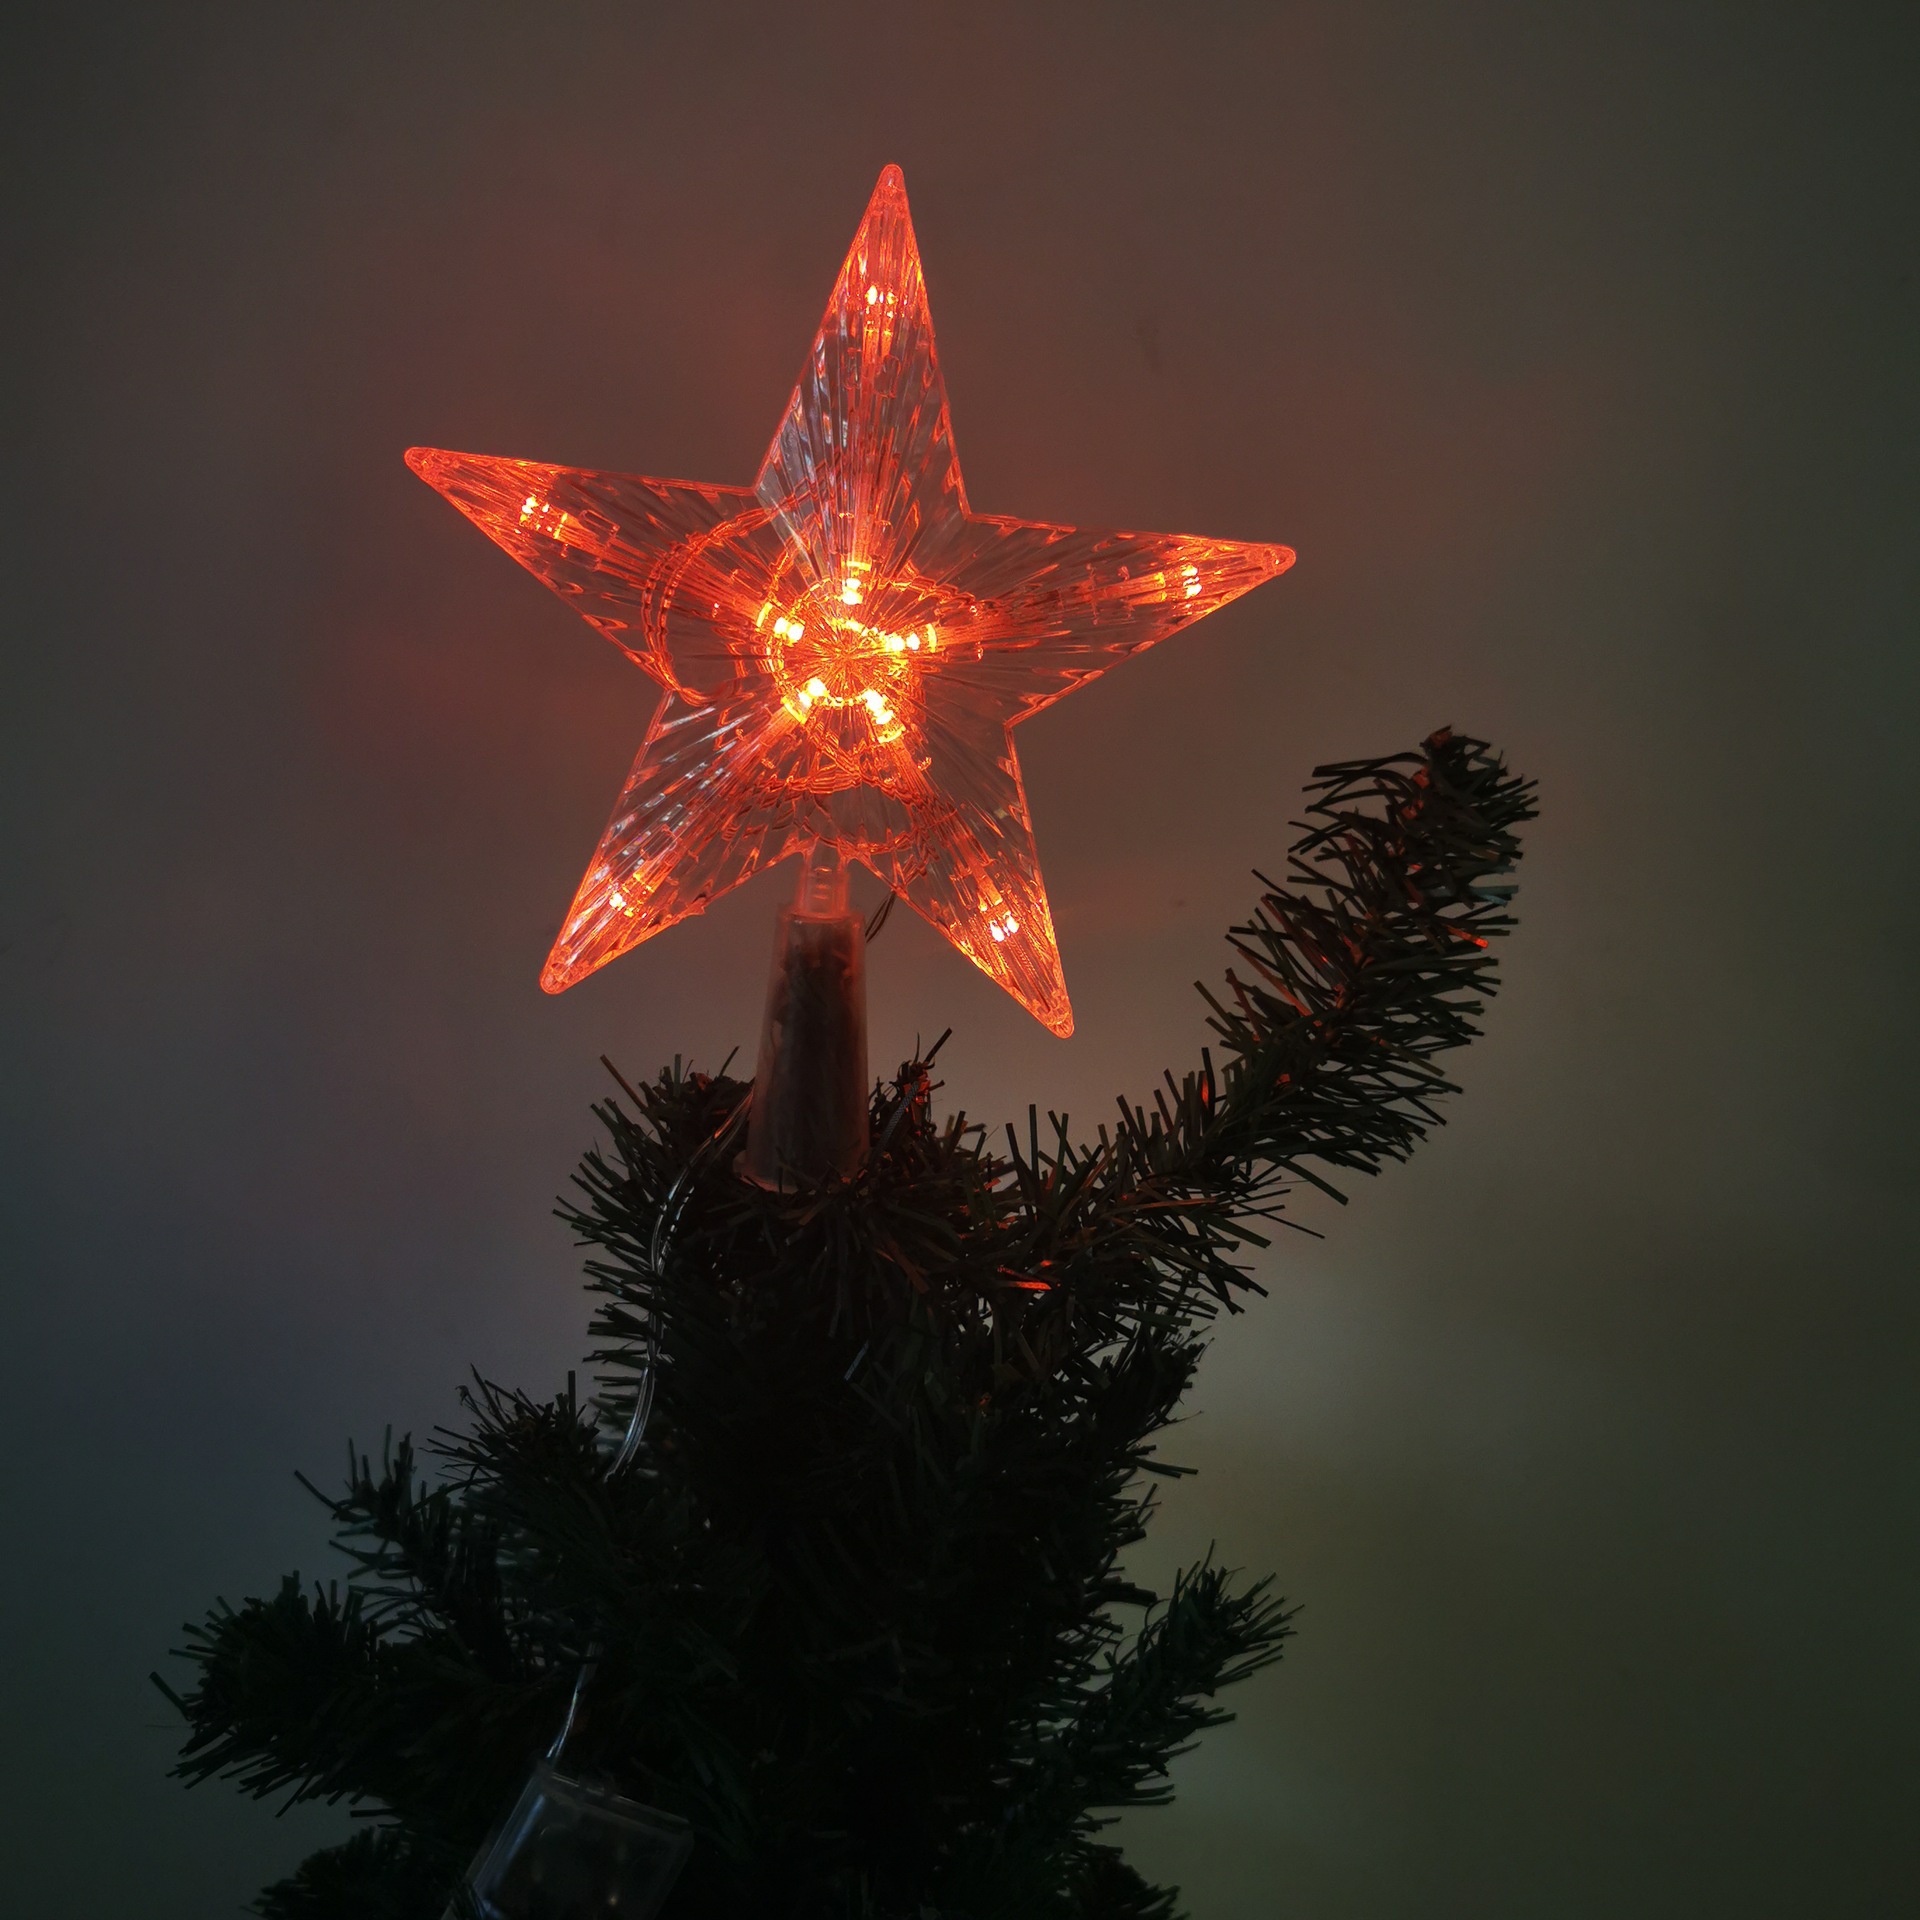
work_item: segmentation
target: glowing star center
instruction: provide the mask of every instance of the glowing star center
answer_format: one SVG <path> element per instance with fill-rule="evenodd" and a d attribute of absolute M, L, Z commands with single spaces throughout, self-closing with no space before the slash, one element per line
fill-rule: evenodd
<path fill-rule="evenodd" d="M 813 587 L 782 610 L 769 600 L 758 623 L 766 645 L 765 659 L 786 712 L 807 730 L 821 760 L 811 785 L 826 791 L 858 778 L 885 784 L 900 771 L 900 755 L 884 751 L 902 741 L 920 698 L 920 675 L 940 653 L 939 627 L 919 607 L 889 604 L 885 617 L 864 618 L 871 611 L 866 570 L 850 568 L 843 578 Z M 871 596 L 877 601 L 897 604 L 904 596 L 884 589 Z"/>

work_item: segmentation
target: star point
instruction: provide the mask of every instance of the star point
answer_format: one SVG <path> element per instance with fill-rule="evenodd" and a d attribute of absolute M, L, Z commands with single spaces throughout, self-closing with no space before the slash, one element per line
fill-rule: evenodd
<path fill-rule="evenodd" d="M 751 489 L 652 479 L 428 448 L 409 449 L 407 464 L 661 684 L 661 704 L 541 975 L 556 993 L 785 856 L 824 843 L 867 866 L 1056 1035 L 1074 1027 L 1011 729 L 1101 672 L 1286 569 L 1295 556 L 1281 545 L 1062 527 L 971 513 L 967 503 L 902 176 L 891 166 L 882 173 L 839 275 L 807 362 Z"/>

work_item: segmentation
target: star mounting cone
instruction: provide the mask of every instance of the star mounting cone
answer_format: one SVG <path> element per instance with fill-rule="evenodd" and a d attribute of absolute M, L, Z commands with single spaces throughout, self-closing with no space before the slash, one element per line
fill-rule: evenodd
<path fill-rule="evenodd" d="M 663 699 L 541 975 L 556 993 L 789 854 L 823 846 L 864 864 L 1055 1034 L 1071 1033 L 1072 1017 L 1011 730 L 1077 686 L 1286 569 L 1295 557 L 1286 546 L 1055 526 L 969 511 L 901 173 L 883 171 L 838 278 L 800 380 L 751 489 L 698 485 L 419 447 L 408 464 L 661 684 Z"/>

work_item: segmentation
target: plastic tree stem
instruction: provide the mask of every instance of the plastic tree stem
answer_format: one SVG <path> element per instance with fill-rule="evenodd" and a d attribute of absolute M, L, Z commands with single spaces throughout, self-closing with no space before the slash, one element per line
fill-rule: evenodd
<path fill-rule="evenodd" d="M 794 901 L 778 917 L 742 1172 L 763 1186 L 777 1188 L 851 1176 L 863 1163 L 869 1142 L 864 922 L 848 908 L 847 870 L 834 850 L 816 847 L 803 865 Z"/>

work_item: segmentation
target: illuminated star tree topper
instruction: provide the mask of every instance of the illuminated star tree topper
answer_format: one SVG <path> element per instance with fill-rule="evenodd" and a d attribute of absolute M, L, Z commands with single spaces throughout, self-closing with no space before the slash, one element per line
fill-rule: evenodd
<path fill-rule="evenodd" d="M 1285 570 L 1295 557 L 1288 547 L 1159 534 L 1077 529 L 972 513 L 962 481 L 902 174 L 883 171 L 838 278 L 804 370 L 751 489 L 708 486 L 416 447 L 411 467 L 661 684 L 663 699 L 541 975 L 556 993 L 791 853 L 825 849 L 866 866 L 1057 1035 L 1071 1033 L 1072 1017 L 1011 729 L 1101 672 Z"/>

